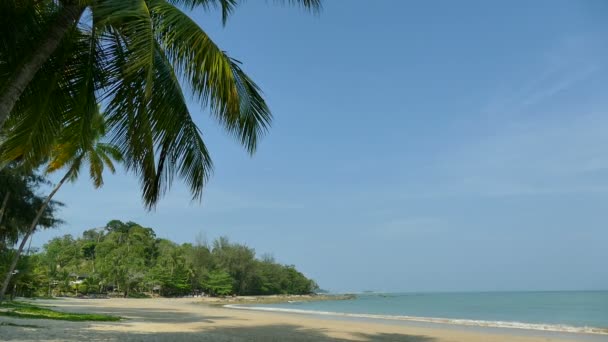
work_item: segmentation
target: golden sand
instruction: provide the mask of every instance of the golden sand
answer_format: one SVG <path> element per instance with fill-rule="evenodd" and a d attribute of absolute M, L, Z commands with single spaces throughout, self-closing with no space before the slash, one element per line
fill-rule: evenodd
<path fill-rule="evenodd" d="M 104 313 L 119 315 L 127 319 L 120 322 L 74 322 L 43 320 L 30 320 L 0 317 L 0 323 L 25 324 L 38 326 L 37 328 L 6 325 L 0 326 L 0 340 L 5 341 L 206 341 L 395 341 L 420 342 L 544 342 L 550 341 L 563 342 L 576 340 L 576 334 L 571 339 L 525 336 L 525 332 L 515 330 L 508 334 L 500 332 L 490 333 L 459 330 L 452 327 L 438 328 L 415 327 L 404 325 L 330 319 L 322 319 L 314 316 L 238 310 L 203 304 L 201 299 L 194 298 L 166 299 L 65 299 L 45 301 L 37 300 L 36 304 L 53 306 L 53 309 L 73 312 Z"/>

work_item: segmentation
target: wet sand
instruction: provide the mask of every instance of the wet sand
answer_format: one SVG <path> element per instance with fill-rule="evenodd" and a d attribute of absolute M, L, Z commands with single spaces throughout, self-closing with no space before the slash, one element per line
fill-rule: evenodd
<path fill-rule="evenodd" d="M 506 333 L 502 331 L 480 332 L 465 329 L 425 327 L 319 318 L 315 316 L 229 309 L 206 304 L 201 299 L 193 298 L 174 299 L 78 299 L 36 300 L 35 304 L 52 306 L 56 310 L 87 313 L 104 313 L 118 315 L 126 319 L 119 322 L 74 322 L 32 319 L 19 319 L 0 316 L 0 340 L 5 341 L 220 341 L 387 341 L 424 342 L 561 342 L 583 340 L 574 335 L 564 337 L 538 336 L 527 336 L 525 332 L 515 330 Z M 39 327 L 10 326 L 5 324 L 34 325 Z"/>

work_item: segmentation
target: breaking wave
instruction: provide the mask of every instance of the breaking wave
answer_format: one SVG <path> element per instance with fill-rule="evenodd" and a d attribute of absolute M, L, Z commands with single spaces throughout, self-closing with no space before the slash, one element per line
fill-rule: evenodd
<path fill-rule="evenodd" d="M 228 308 L 244 310 L 263 311 L 291 313 L 332 316 L 384 320 L 402 321 L 443 324 L 461 325 L 466 326 L 485 327 L 504 328 L 534 330 L 540 331 L 578 333 L 595 334 L 608 335 L 608 329 L 592 327 L 582 327 L 554 324 L 526 323 L 522 322 L 477 320 L 467 319 L 460 319 L 425 317 L 392 315 L 364 314 L 322 311 L 294 309 L 233 305 L 224 305 Z"/>

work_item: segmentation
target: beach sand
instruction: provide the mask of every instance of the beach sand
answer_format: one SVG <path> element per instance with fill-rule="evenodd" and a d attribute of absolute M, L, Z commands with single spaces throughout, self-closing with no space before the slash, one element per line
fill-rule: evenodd
<path fill-rule="evenodd" d="M 518 342 L 576 341 L 576 335 L 572 335 L 572 339 L 526 336 L 524 332 L 515 330 L 506 334 L 501 331 L 489 333 L 449 328 L 432 328 L 380 323 L 319 318 L 314 316 L 238 310 L 202 304 L 202 300 L 195 298 L 183 298 L 179 299 L 80 299 L 36 300 L 35 304 L 52 306 L 53 309 L 73 312 L 106 313 L 122 316 L 127 319 L 120 322 L 73 322 L 31 319 L 19 319 L 0 316 L 0 340 L 5 341 L 208 341 L 385 341 L 431 342 Z M 36 328 L 6 325 L 6 323 L 36 325 Z"/>

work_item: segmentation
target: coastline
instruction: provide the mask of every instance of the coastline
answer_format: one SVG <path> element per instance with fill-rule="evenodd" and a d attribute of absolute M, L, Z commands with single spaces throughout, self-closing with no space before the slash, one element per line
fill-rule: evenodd
<path fill-rule="evenodd" d="M 153 299 L 78 299 L 36 300 L 35 304 L 52 306 L 54 310 L 87 313 L 102 313 L 123 316 L 125 320 L 118 322 L 77 322 L 34 320 L 0 317 L 2 339 L 13 341 L 142 341 L 264 341 L 397 341 L 420 342 L 501 342 L 594 341 L 593 336 L 582 334 L 532 336 L 516 329 L 506 332 L 502 330 L 476 331 L 469 329 L 417 326 L 402 324 L 386 324 L 363 320 L 346 320 L 332 319 L 310 315 L 303 315 L 224 308 L 195 298 L 157 298 Z"/>
<path fill-rule="evenodd" d="M 553 324 L 546 324 L 530 323 L 510 321 L 495 321 L 464 319 L 457 319 L 434 317 L 391 315 L 365 314 L 338 312 L 295 309 L 278 308 L 270 307 L 257 307 L 253 305 L 227 304 L 222 307 L 238 310 L 246 310 L 266 312 L 273 312 L 304 315 L 351 319 L 358 319 L 383 322 L 391 321 L 397 323 L 397 322 L 420 323 L 433 326 L 442 325 L 483 328 L 515 329 L 539 332 L 564 333 L 598 335 L 608 336 L 608 329 L 592 327 L 582 327 Z"/>
<path fill-rule="evenodd" d="M 277 304 L 284 303 L 305 302 L 328 301 L 346 300 L 355 299 L 357 296 L 350 294 L 312 294 L 310 295 L 274 295 L 252 296 L 237 296 L 220 298 L 222 297 L 194 297 L 193 300 L 200 300 L 202 304 L 225 305 L 244 305 L 267 304 Z"/>

